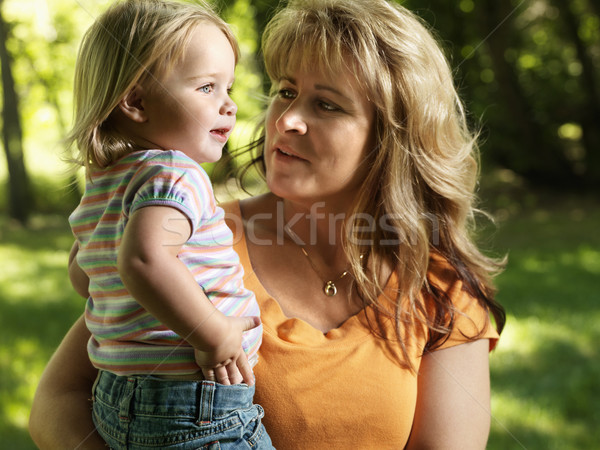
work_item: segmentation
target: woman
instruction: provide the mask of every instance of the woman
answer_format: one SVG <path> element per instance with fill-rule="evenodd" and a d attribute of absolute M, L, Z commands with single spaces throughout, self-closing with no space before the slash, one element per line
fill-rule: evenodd
<path fill-rule="evenodd" d="M 224 205 L 237 238 L 236 249 L 246 272 L 245 285 L 256 293 L 265 332 L 256 374 L 256 402 L 265 407 L 265 425 L 276 448 L 485 448 L 490 424 L 488 351 L 494 346 L 505 321 L 502 308 L 494 302 L 491 276 L 500 266 L 479 252 L 469 236 L 477 174 L 476 150 L 444 56 L 426 28 L 406 9 L 382 0 L 298 0 L 279 11 L 267 26 L 263 40 L 264 61 L 274 87 L 253 162 L 263 171 L 270 193 Z M 34 402 L 30 424 L 33 437 L 40 446 L 91 444 L 95 438 L 86 401 L 95 373 L 84 354 L 88 332 L 80 319 L 67 335 L 45 371 Z M 490 325 L 489 314 L 494 315 L 497 331 Z"/>

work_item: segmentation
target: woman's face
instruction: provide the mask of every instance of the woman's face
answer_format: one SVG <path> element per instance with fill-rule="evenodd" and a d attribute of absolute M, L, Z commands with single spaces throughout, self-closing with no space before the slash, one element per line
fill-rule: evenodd
<path fill-rule="evenodd" d="M 335 201 L 343 208 L 354 198 L 369 168 L 369 153 L 374 151 L 374 136 L 375 108 L 368 100 L 365 90 L 359 87 L 351 73 L 344 72 L 331 76 L 322 73 L 297 70 L 274 82 L 275 95 L 267 111 L 265 148 L 264 153 L 267 183 L 271 192 L 283 198 L 298 202 Z"/>

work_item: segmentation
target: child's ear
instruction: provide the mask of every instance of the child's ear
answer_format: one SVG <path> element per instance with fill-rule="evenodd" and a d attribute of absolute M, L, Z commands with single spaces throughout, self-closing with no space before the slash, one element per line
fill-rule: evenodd
<path fill-rule="evenodd" d="M 119 103 L 119 108 L 125 116 L 136 122 L 141 123 L 148 121 L 143 105 L 144 89 L 137 83 L 121 100 Z"/>

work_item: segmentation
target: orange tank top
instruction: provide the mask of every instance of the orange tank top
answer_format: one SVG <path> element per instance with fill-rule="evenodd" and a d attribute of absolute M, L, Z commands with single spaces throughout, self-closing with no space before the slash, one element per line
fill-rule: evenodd
<path fill-rule="evenodd" d="M 246 288 L 254 291 L 259 304 L 263 326 L 263 339 L 259 354 L 259 361 L 254 370 L 256 377 L 256 390 L 255 401 L 265 409 L 264 423 L 275 447 L 280 450 L 295 449 L 400 449 L 404 447 L 411 431 L 417 396 L 417 379 L 415 374 L 398 363 L 398 349 L 370 332 L 368 318 L 374 318 L 374 312 L 368 308 L 350 318 L 339 327 L 325 334 L 302 320 L 285 316 L 276 300 L 267 292 L 255 275 L 249 257 L 244 232 L 240 231 L 241 217 L 239 201 L 222 204 L 229 218 L 228 224 L 234 232 L 234 245 L 245 271 L 244 281 Z M 490 347 L 494 346 L 499 336 L 489 324 L 487 312 L 455 282 L 447 292 L 456 307 L 466 315 L 457 315 L 453 333 L 441 348 L 446 348 L 466 342 L 464 335 L 472 336 L 481 330 L 485 330 L 481 337 L 490 339 Z M 410 348 L 416 370 L 426 339 L 425 334 L 420 342 Z M 392 290 L 397 286 L 397 278 L 392 274 L 386 288 Z"/>

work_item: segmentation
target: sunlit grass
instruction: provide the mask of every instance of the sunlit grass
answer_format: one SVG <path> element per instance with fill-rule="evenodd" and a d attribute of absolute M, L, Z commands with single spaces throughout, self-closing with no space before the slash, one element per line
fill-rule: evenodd
<path fill-rule="evenodd" d="M 600 420 L 600 362 L 596 343 L 600 340 L 600 299 L 598 279 L 600 264 L 600 237 L 597 232 L 600 221 L 600 210 L 594 201 L 581 201 L 578 205 L 564 200 L 545 207 L 539 206 L 515 215 L 501 226 L 495 237 L 497 248 L 509 250 L 509 263 L 505 273 L 499 277 L 499 301 L 506 307 L 508 314 L 507 325 L 497 350 L 491 356 L 492 390 L 492 429 L 488 449 L 520 448 L 535 449 L 580 449 L 595 448 L 600 440 L 597 424 Z"/>
<path fill-rule="evenodd" d="M 83 310 L 84 301 L 74 293 L 68 282 L 66 264 L 72 239 L 65 217 L 38 216 L 33 218 L 30 229 L 25 229 L 5 219 L 0 220 L 0 321 L 2 332 L 0 336 L 0 435 L 3 448 L 20 449 L 35 449 L 27 433 L 27 423 L 31 402 L 43 368 L 69 326 Z"/>
<path fill-rule="evenodd" d="M 494 232 L 487 232 L 497 254 L 509 252 L 509 265 L 498 281 L 499 291 L 498 298 L 508 311 L 507 325 L 497 349 L 491 354 L 492 402 L 492 427 L 488 449 L 593 449 L 600 440 L 600 408 L 600 360 L 597 348 L 600 341 L 600 297 L 598 292 L 600 268 L 600 237 L 597 232 L 600 221 L 600 207 L 593 202 L 575 203 L 562 201 L 545 208 L 538 205 L 527 211 L 517 211 Z M 72 239 L 65 215 L 34 217 L 28 230 L 5 219 L 0 219 L 0 321 L 3 331 L 0 337 L 0 437 L 12 449 L 34 449 L 25 427 L 28 413 L 35 389 L 44 366 L 69 326 L 82 311 L 85 302 L 72 291 L 67 278 L 66 263 Z"/>

